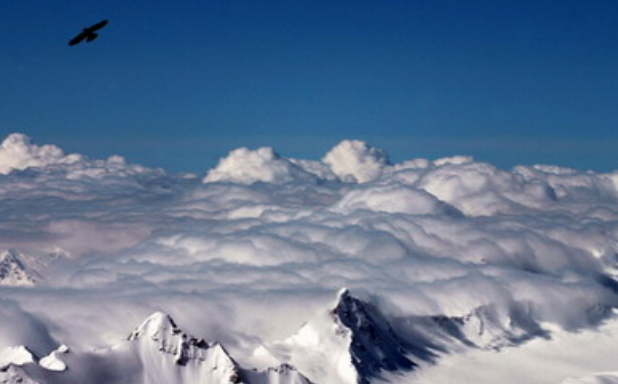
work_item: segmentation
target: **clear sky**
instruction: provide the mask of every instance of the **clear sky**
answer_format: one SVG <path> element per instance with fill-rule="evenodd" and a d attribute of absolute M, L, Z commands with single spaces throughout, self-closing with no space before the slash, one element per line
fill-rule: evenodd
<path fill-rule="evenodd" d="M 55 143 L 69 152 L 79 152 L 97 158 L 119 153 L 130 161 L 175 171 L 202 171 L 213 166 L 217 159 L 236 147 L 272 146 L 284 156 L 317 159 L 342 139 L 361 139 L 387 151 L 395 161 L 419 157 L 432 158 L 455 155 L 470 155 L 504 168 L 517 164 L 548 163 L 604 171 L 618 169 L 618 1 L 526 0 L 511 1 L 491 0 L 219 0 L 145 1 L 109 0 L 0 0 L 0 135 L 22 131 L 40 144 Z M 95 42 L 69 47 L 67 43 L 78 31 L 103 19 L 111 21 Z"/>

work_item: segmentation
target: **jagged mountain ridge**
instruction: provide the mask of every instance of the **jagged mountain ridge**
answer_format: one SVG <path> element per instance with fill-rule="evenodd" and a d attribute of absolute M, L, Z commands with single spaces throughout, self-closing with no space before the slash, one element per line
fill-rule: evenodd
<path fill-rule="evenodd" d="M 296 334 L 285 340 L 268 346 L 273 355 L 292 364 L 317 384 L 367 384 L 383 377 L 385 373 L 404 373 L 426 365 L 436 363 L 442 354 L 461 350 L 466 348 L 493 349 L 517 345 L 535 337 L 546 337 L 547 333 L 534 318 L 529 303 L 512 303 L 509 308 L 498 308 L 492 305 L 481 306 L 462 316 L 435 315 L 431 316 L 391 317 L 384 315 L 376 305 L 356 297 L 345 288 L 339 292 L 335 305 L 328 310 L 322 312 L 305 324 Z"/>
<path fill-rule="evenodd" d="M 219 343 L 208 343 L 202 339 L 198 339 L 185 333 L 180 329 L 169 315 L 161 312 L 157 312 L 147 318 L 141 326 L 128 337 L 128 341 L 137 349 L 140 360 L 144 367 L 144 382 L 154 382 L 164 377 L 181 382 L 194 382 L 189 378 L 193 376 L 199 377 L 208 382 L 226 384 L 235 384 L 242 383 L 239 367 Z"/>
<path fill-rule="evenodd" d="M 39 361 L 31 354 L 25 355 L 26 347 L 11 348 L 3 353 L 11 358 L 0 371 L 0 383 L 65 384 L 76 384 L 86 382 L 113 384 L 129 383 L 156 384 L 313 384 L 293 367 L 287 364 L 269 368 L 263 371 L 241 368 L 219 342 L 209 342 L 192 336 L 181 330 L 170 316 L 162 312 L 156 312 L 150 316 L 128 336 L 126 341 L 107 350 L 80 354 L 68 353 L 68 348 L 64 345 Z M 102 366 L 107 370 L 119 372 L 111 373 L 101 371 Z"/>
<path fill-rule="evenodd" d="M 191 384 L 195 383 L 232 384 L 368 384 L 380 379 L 387 373 L 403 374 L 425 364 L 435 362 L 441 353 L 450 351 L 457 347 L 492 348 L 517 343 L 538 335 L 541 329 L 530 316 L 526 309 L 515 306 L 505 312 L 492 307 L 480 307 L 465 316 L 422 316 L 404 319 L 387 317 L 371 302 L 359 299 L 345 289 L 339 292 L 335 305 L 320 312 L 296 333 L 284 341 L 259 345 L 281 364 L 262 370 L 240 366 L 221 344 L 194 337 L 183 331 L 170 316 L 162 312 L 152 314 L 128 336 L 126 341 L 108 350 L 90 353 L 68 353 L 67 346 L 62 346 L 41 360 L 24 361 L 23 365 L 8 364 L 0 375 L 0 383 L 19 377 L 43 384 L 77 384 L 98 374 L 94 366 L 104 366 L 127 374 L 106 377 L 101 383 L 118 384 L 128 381 L 137 384 Z"/>

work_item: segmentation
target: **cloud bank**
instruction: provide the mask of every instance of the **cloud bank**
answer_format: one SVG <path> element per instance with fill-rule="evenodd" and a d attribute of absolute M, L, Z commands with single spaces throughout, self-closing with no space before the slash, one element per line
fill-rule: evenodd
<path fill-rule="evenodd" d="M 422 316 L 463 317 L 489 307 L 496 324 L 508 324 L 516 315 L 536 323 L 549 323 L 570 330 L 593 326 L 617 304 L 618 283 L 614 280 L 618 258 L 618 173 L 597 173 L 547 166 L 520 166 L 506 171 L 464 156 L 436 160 L 414 159 L 391 165 L 385 152 L 360 141 L 342 141 L 319 161 L 283 158 L 270 148 L 236 149 L 200 177 L 177 175 L 132 164 L 115 155 L 105 160 L 93 160 L 81 155 L 68 155 L 53 145 L 38 146 L 22 134 L 11 134 L 0 144 L 0 248 L 28 256 L 22 262 L 42 276 L 34 287 L 0 286 L 3 316 L 25 321 L 0 322 L 0 345 L 35 344 L 41 356 L 64 344 L 79 348 L 111 345 L 121 340 L 146 317 L 157 310 L 169 313 L 191 333 L 220 341 L 238 351 L 256 343 L 282 340 L 293 334 L 318 311 L 329 306 L 342 286 L 366 297 L 390 318 L 405 319 Z M 41 335 L 36 344 L 31 335 Z"/>

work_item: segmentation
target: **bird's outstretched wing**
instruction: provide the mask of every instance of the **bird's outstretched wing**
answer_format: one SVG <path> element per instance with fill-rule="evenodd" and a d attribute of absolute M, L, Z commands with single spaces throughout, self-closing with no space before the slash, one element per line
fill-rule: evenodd
<path fill-rule="evenodd" d="M 85 39 L 88 35 L 87 33 L 83 32 L 82 32 L 69 41 L 69 46 L 73 46 L 79 43 Z"/>
<path fill-rule="evenodd" d="M 69 41 L 69 45 L 72 46 L 78 44 L 84 40 L 90 42 L 97 38 L 98 35 L 94 32 L 104 27 L 108 24 L 108 20 L 103 20 L 89 27 L 83 29 L 82 32 Z"/>
<path fill-rule="evenodd" d="M 103 20 L 91 26 L 87 29 L 93 32 L 98 30 L 102 28 L 108 24 L 108 20 Z"/>

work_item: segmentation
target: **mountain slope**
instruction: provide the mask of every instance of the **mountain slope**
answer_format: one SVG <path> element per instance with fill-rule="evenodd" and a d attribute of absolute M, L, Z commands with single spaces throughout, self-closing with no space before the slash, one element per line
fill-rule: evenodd
<path fill-rule="evenodd" d="M 219 343 L 209 343 L 191 336 L 180 330 L 169 316 L 161 312 L 157 312 L 144 321 L 142 325 L 130 335 L 128 339 L 139 356 L 143 369 L 143 383 L 191 383 L 204 382 L 216 384 L 237 384 L 242 382 L 239 368 Z"/>
<path fill-rule="evenodd" d="M 412 370 L 417 364 L 409 358 L 415 348 L 399 336 L 391 326 L 389 322 L 373 305 L 353 297 L 348 290 L 344 289 L 339 292 L 336 304 L 332 309 L 323 311 L 302 327 L 296 334 L 284 341 L 269 346 L 274 355 L 295 365 L 313 381 L 322 384 L 335 384 L 339 383 L 354 384 L 368 384 L 372 378 L 380 376 L 382 371 Z"/>
<path fill-rule="evenodd" d="M 79 384 L 89 382 L 100 384 L 255 384 L 312 384 L 294 367 L 284 364 L 261 371 L 240 367 L 221 344 L 194 337 L 181 330 L 170 316 L 161 312 L 156 312 L 150 316 L 128 336 L 127 340 L 110 349 L 94 352 L 68 352 L 68 348 L 63 345 L 39 361 L 24 347 L 5 349 L 0 354 L 0 383 Z"/>
<path fill-rule="evenodd" d="M 36 273 L 30 270 L 21 259 L 20 255 L 15 250 L 10 249 L 0 253 L 0 285 L 9 286 L 31 286 L 35 285 L 37 278 Z"/>

